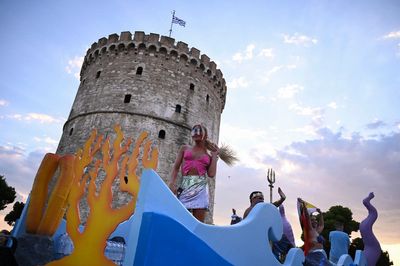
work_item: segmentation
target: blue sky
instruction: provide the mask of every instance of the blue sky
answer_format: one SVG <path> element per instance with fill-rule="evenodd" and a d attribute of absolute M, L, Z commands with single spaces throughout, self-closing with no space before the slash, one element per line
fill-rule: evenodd
<path fill-rule="evenodd" d="M 400 168 L 400 74 L 400 3 L 396 1 L 197 1 L 36 1 L 0 1 L 0 47 L 2 62 L 0 70 L 0 172 L 22 197 L 26 197 L 32 184 L 34 175 L 45 152 L 55 151 L 79 85 L 79 72 L 83 57 L 91 44 L 103 36 L 124 31 L 139 31 L 168 35 L 172 10 L 176 9 L 176 16 L 186 21 L 186 27 L 174 26 L 172 37 L 199 49 L 217 63 L 228 84 L 227 102 L 222 115 L 220 142 L 228 143 L 238 152 L 241 160 L 237 166 L 229 168 L 220 162 L 218 171 L 215 212 L 215 223 L 228 224 L 232 206 L 241 214 L 248 205 L 248 195 L 253 189 L 268 192 L 265 174 L 266 169 L 273 167 L 277 173 L 277 184 L 287 193 L 286 212 L 298 238 L 300 234 L 295 206 L 296 197 L 301 197 L 327 210 L 330 206 L 342 205 L 350 208 L 359 222 L 367 215 L 360 201 L 374 190 L 376 197 L 373 201 L 381 214 L 373 229 L 394 260 L 394 249 L 400 254 L 399 206 Z"/>

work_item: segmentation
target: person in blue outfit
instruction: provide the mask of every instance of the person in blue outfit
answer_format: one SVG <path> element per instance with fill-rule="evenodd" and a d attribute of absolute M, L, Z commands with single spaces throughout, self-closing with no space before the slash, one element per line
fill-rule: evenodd
<path fill-rule="evenodd" d="M 331 246 L 329 256 L 329 260 L 334 263 L 336 264 L 341 256 L 344 254 L 348 254 L 348 250 L 350 245 L 350 242 L 349 235 L 343 231 L 344 228 L 343 223 L 339 222 L 335 222 L 335 226 L 336 230 L 330 232 L 329 236 L 329 240 L 331 244 Z"/>

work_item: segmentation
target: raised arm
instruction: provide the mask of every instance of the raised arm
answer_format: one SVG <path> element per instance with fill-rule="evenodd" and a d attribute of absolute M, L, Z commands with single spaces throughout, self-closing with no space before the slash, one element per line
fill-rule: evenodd
<path fill-rule="evenodd" d="M 212 178 L 213 177 L 215 177 L 216 173 L 217 164 L 219 152 L 219 149 L 217 145 L 213 143 L 211 143 L 211 161 L 210 166 L 209 166 L 207 171 L 207 175 Z"/>
<path fill-rule="evenodd" d="M 278 207 L 285 201 L 286 197 L 284 193 L 283 192 L 279 186 L 278 189 L 278 194 L 280 195 L 280 199 L 274 202 L 273 201 L 273 206 L 274 204 L 277 208 Z"/>

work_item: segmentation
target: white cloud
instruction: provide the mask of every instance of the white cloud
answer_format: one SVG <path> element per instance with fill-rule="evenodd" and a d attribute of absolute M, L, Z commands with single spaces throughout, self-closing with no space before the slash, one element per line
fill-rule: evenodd
<path fill-rule="evenodd" d="M 218 165 L 218 175 L 216 189 L 215 222 L 220 225 L 229 224 L 231 208 L 235 208 L 240 217 L 249 204 L 248 197 L 251 191 L 260 190 L 269 195 L 265 170 L 272 167 L 276 173 L 276 181 L 273 193 L 274 200 L 277 196 L 276 191 L 277 187 L 281 187 L 287 196 L 285 203 L 286 215 L 292 225 L 296 239 L 300 239 L 301 231 L 298 220 L 296 198 L 300 197 L 317 205 L 323 211 L 327 211 L 331 206 L 340 205 L 351 209 L 355 220 L 360 222 L 366 217 L 367 211 L 361 202 L 372 190 L 375 194 L 372 204 L 378 209 L 379 217 L 374 226 L 374 233 L 379 239 L 381 243 L 396 244 L 400 238 L 400 230 L 397 224 L 400 218 L 400 212 L 398 208 L 400 196 L 397 192 L 400 182 L 398 175 L 400 171 L 400 156 L 392 156 L 399 153 L 400 133 L 392 135 L 387 135 L 375 140 L 366 140 L 354 133 L 351 138 L 344 138 L 340 132 L 333 132 L 328 129 L 322 129 L 316 133 L 321 138 L 299 142 L 294 142 L 282 149 L 277 150 L 274 156 L 264 155 L 262 162 L 264 166 L 259 168 L 238 166 L 228 167 L 222 163 Z"/>
<path fill-rule="evenodd" d="M 227 86 L 229 89 L 244 88 L 248 87 L 249 83 L 246 79 L 245 77 L 241 77 L 237 78 L 232 79 L 234 80 L 228 81 Z"/>
<path fill-rule="evenodd" d="M 297 65 L 293 64 L 289 64 L 291 65 L 281 65 L 273 66 L 272 69 L 268 70 L 262 78 L 263 81 L 265 82 L 269 82 L 272 76 L 279 72 L 280 71 L 285 69 L 290 70 L 297 68 Z"/>
<path fill-rule="evenodd" d="M 220 133 L 220 143 L 226 143 L 230 145 L 236 152 L 240 159 L 239 165 L 251 166 L 255 168 L 258 168 L 262 166 L 259 162 L 260 158 L 262 158 L 266 155 L 273 155 L 274 151 L 273 144 L 270 137 L 268 137 L 268 131 L 254 128 L 244 128 L 224 123 L 222 123 Z M 270 129 L 271 131 L 275 129 Z"/>
<path fill-rule="evenodd" d="M 400 31 L 393 31 L 383 36 L 382 35 L 382 39 L 387 40 L 395 40 L 400 39 Z M 400 57 L 400 43 L 398 43 L 396 49 L 396 53 L 394 54 L 398 57 Z"/>
<path fill-rule="evenodd" d="M 285 67 L 282 65 L 278 65 L 280 66 L 275 66 L 270 70 L 267 72 L 267 75 L 271 75 L 278 72 L 279 71 Z"/>
<path fill-rule="evenodd" d="M 266 49 L 262 49 L 258 55 L 262 57 L 270 58 L 271 59 L 275 57 L 274 52 L 273 54 L 273 49 L 271 48 L 268 49 L 267 47 Z"/>
<path fill-rule="evenodd" d="M 285 98 L 283 99 L 293 98 L 296 94 L 304 89 L 304 87 L 297 84 L 289 84 L 284 87 L 278 89 L 278 98 Z"/>
<path fill-rule="evenodd" d="M 18 192 L 23 195 L 29 194 L 36 172 L 41 161 L 45 153 L 44 149 L 39 151 L 39 150 L 26 154 L 26 151 L 22 147 L 14 146 L 0 146 L 0 164 L 1 174 L 5 176 L 9 185 L 15 187 Z"/>
<path fill-rule="evenodd" d="M 384 39 L 400 39 L 400 31 L 394 31 L 392 32 L 391 32 L 387 34 L 382 37 Z"/>
<path fill-rule="evenodd" d="M 7 115 L 8 118 L 17 120 L 22 121 L 28 121 L 28 122 L 32 121 L 36 121 L 42 124 L 46 123 L 48 124 L 57 123 L 61 123 L 65 120 L 61 118 L 55 118 L 51 116 L 46 114 L 33 113 L 29 113 L 24 115 L 19 114 Z"/>
<path fill-rule="evenodd" d="M 253 50 L 255 49 L 255 45 L 253 44 L 249 44 L 244 52 L 239 52 L 233 55 L 232 60 L 237 62 L 240 63 L 245 60 L 249 60 L 253 58 Z"/>
<path fill-rule="evenodd" d="M 320 116 L 323 112 L 323 109 L 318 107 L 313 107 L 315 108 L 305 106 L 301 106 L 298 104 L 291 104 L 293 105 L 289 106 L 289 110 L 291 110 L 295 111 L 296 114 L 306 116 L 311 116 L 316 117 Z"/>
<path fill-rule="evenodd" d="M 10 103 L 9 102 L 3 99 L 0 99 L 0 106 L 6 106 Z"/>
<path fill-rule="evenodd" d="M 299 128 L 294 129 L 294 132 L 296 132 L 309 136 L 313 137 L 317 136 L 317 134 L 318 128 L 316 128 L 312 125 L 310 124 Z"/>
<path fill-rule="evenodd" d="M 295 34 L 291 36 L 289 35 L 283 34 L 284 42 L 285 43 L 297 45 L 301 45 L 306 46 L 314 45 L 318 43 L 318 40 L 315 38 L 310 37 L 305 35 L 300 35 L 302 34 L 295 33 Z"/>
<path fill-rule="evenodd" d="M 66 72 L 69 74 L 73 74 L 75 78 L 79 80 L 80 78 L 80 69 L 82 65 L 84 58 L 85 57 L 75 56 L 74 58 L 69 60 L 68 63 L 68 64 L 65 68 Z"/>
<path fill-rule="evenodd" d="M 328 108 L 329 107 L 333 109 L 337 109 L 337 103 L 336 102 L 332 102 L 328 104 Z"/>

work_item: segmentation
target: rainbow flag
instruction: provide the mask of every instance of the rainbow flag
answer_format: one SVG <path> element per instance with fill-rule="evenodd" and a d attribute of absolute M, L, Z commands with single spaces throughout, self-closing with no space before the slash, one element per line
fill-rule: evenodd
<path fill-rule="evenodd" d="M 309 250 L 311 246 L 311 242 L 310 244 L 309 239 L 310 224 L 308 220 L 311 214 L 315 212 L 316 212 L 317 208 L 316 206 L 299 198 L 298 197 L 297 203 L 298 213 L 301 227 L 303 231 L 304 239 L 304 254 L 307 255 Z"/>

